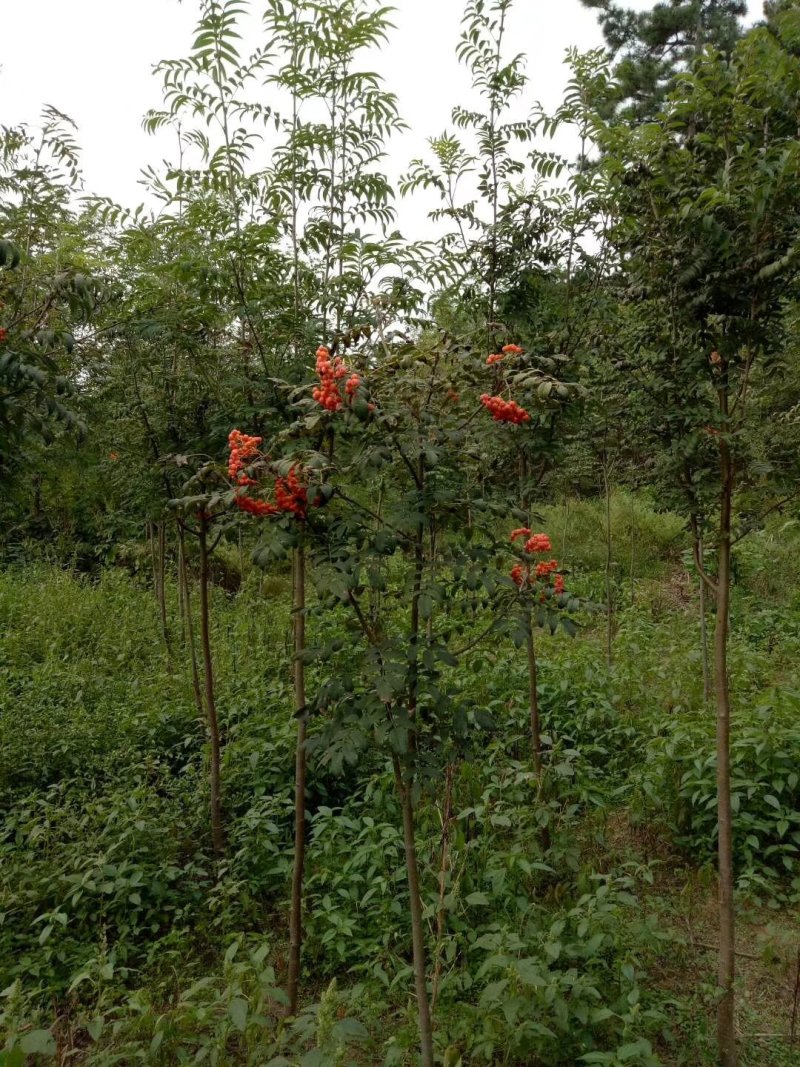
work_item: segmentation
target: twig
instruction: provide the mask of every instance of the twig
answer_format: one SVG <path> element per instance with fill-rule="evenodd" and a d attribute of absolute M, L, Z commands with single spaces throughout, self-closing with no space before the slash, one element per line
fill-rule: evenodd
<path fill-rule="evenodd" d="M 701 941 L 693 940 L 691 943 L 692 947 L 697 947 L 716 952 L 719 949 L 717 945 L 708 943 Z M 735 951 L 735 955 L 744 958 L 756 961 L 760 960 L 761 956 L 749 953 L 736 949 Z"/>

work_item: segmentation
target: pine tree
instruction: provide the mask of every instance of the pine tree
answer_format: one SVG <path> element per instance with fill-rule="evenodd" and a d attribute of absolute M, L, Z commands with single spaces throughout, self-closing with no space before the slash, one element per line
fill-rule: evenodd
<path fill-rule="evenodd" d="M 635 122 L 646 120 L 658 110 L 676 74 L 687 67 L 709 45 L 728 57 L 742 31 L 741 20 L 747 12 L 747 4 L 741 0 L 668 0 L 656 3 L 650 11 L 638 12 L 607 0 L 582 0 L 584 6 L 598 10 L 600 24 L 608 47 L 617 62 L 615 72 L 619 85 L 615 106 L 620 115 Z"/>

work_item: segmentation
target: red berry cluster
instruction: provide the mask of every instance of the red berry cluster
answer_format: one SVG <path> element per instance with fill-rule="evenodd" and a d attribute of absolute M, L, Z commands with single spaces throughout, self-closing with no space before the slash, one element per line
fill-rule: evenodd
<path fill-rule="evenodd" d="M 291 467 L 286 477 L 276 477 L 273 492 L 274 501 L 261 500 L 239 492 L 234 499 L 239 510 L 258 516 L 278 515 L 290 512 L 302 520 L 306 517 L 307 501 L 307 489 L 302 483 L 294 467 Z M 235 428 L 229 435 L 228 441 L 230 450 L 228 473 L 231 480 L 241 487 L 259 485 L 258 481 L 244 473 L 243 468 L 255 460 L 264 458 L 259 450 L 262 438 L 245 434 Z"/>
<path fill-rule="evenodd" d="M 275 483 L 274 496 L 277 509 L 281 512 L 290 512 L 302 519 L 306 518 L 307 500 L 307 489 L 301 482 L 293 466 L 286 476 L 277 478 Z"/>
<path fill-rule="evenodd" d="M 4 328 L 0 328 L 0 343 L 5 343 L 7 339 L 7 330 Z"/>
<path fill-rule="evenodd" d="M 530 554 L 547 552 L 552 551 L 552 545 L 549 536 L 543 533 L 532 535 L 526 542 L 524 548 L 525 552 Z"/>
<path fill-rule="evenodd" d="M 320 380 L 320 386 L 314 388 L 312 395 L 314 400 L 327 410 L 333 413 L 341 408 L 344 402 L 340 388 L 340 381 L 348 375 L 348 371 L 342 359 L 338 356 L 331 358 L 329 349 L 325 346 L 320 346 L 316 354 L 316 371 Z M 345 384 L 345 394 L 348 400 L 352 401 L 361 384 L 361 379 L 357 373 L 351 372 Z"/>
<path fill-rule="evenodd" d="M 510 577 L 518 587 L 531 585 L 533 580 L 548 582 L 551 574 L 558 570 L 559 564 L 556 559 L 536 562 L 529 560 L 515 564 L 510 573 Z M 527 557 L 552 551 L 552 544 L 548 535 L 544 533 L 531 534 L 531 530 L 525 526 L 511 531 L 510 539 L 512 543 L 524 539 L 523 551 Z M 553 591 L 557 594 L 565 592 L 564 579 L 560 574 L 556 574 L 553 580 Z"/>
<path fill-rule="evenodd" d="M 531 415 L 514 401 L 507 401 L 499 396 L 491 396 L 483 393 L 480 397 L 480 401 L 492 416 L 494 421 L 518 424 L 530 421 Z"/>
<path fill-rule="evenodd" d="M 279 515 L 289 513 L 293 514 L 300 519 L 305 519 L 307 514 L 307 489 L 300 481 L 296 473 L 292 467 L 286 477 L 278 477 L 275 481 L 273 493 L 274 502 L 256 499 L 245 494 L 240 494 L 235 497 L 235 502 L 239 509 L 248 513 L 259 516 Z"/>
<path fill-rule="evenodd" d="M 238 495 L 235 499 L 236 505 L 243 511 L 257 516 L 261 516 L 277 514 L 279 510 L 273 503 L 267 501 L 263 501 L 244 495 Z"/>
<path fill-rule="evenodd" d="M 522 354 L 523 350 L 520 346 L 514 344 L 504 345 L 499 353 L 494 353 L 488 356 L 486 363 L 487 367 L 502 361 L 507 355 L 518 355 Z"/>
<path fill-rule="evenodd" d="M 243 468 L 249 463 L 260 457 L 258 447 L 262 442 L 262 438 L 245 434 L 235 428 L 228 436 L 228 443 L 230 451 L 228 466 L 229 477 L 240 485 L 256 485 L 256 481 L 243 473 Z"/>

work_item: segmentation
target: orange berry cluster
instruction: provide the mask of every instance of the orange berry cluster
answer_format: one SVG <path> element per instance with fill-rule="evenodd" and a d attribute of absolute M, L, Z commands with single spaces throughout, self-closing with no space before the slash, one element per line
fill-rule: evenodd
<path fill-rule="evenodd" d="M 273 493 L 275 502 L 256 499 L 245 494 L 235 496 L 235 503 L 240 510 L 258 516 L 278 515 L 288 513 L 294 514 L 298 519 L 305 519 L 307 514 L 307 489 L 300 481 L 296 473 L 295 468 L 291 468 L 286 477 L 278 477 L 275 482 Z"/>
<path fill-rule="evenodd" d="M 549 536 L 543 533 L 532 535 L 525 543 L 524 550 L 527 553 L 542 553 L 552 551 L 552 545 Z"/>
<path fill-rule="evenodd" d="M 286 476 L 277 478 L 275 483 L 274 496 L 278 510 L 282 512 L 290 512 L 302 519 L 306 518 L 307 500 L 307 489 L 301 482 L 293 466 Z"/>
<path fill-rule="evenodd" d="M 235 428 L 228 436 L 228 442 L 230 453 L 228 464 L 228 471 L 229 477 L 240 485 L 252 485 L 256 484 L 255 480 L 244 474 L 242 468 L 260 456 L 258 447 L 262 442 L 262 438 L 245 434 Z"/>
<path fill-rule="evenodd" d="M 510 572 L 510 576 L 516 585 L 520 588 L 531 583 L 532 577 L 546 582 L 552 573 L 558 570 L 559 564 L 557 560 L 551 559 L 547 561 L 540 561 L 534 565 L 530 562 L 521 562 L 514 565 Z M 531 530 L 526 527 L 520 527 L 511 532 L 510 539 L 512 543 L 525 538 L 523 550 L 526 555 L 533 555 L 552 551 L 552 544 L 548 535 L 544 533 L 531 534 Z M 558 594 L 565 592 L 564 579 L 560 574 L 556 574 L 553 580 L 553 591 Z"/>
<path fill-rule="evenodd" d="M 307 498 L 307 490 L 300 480 L 295 468 L 291 467 L 286 477 L 276 477 L 273 492 L 274 501 L 261 500 L 239 492 L 234 499 L 239 510 L 258 516 L 276 515 L 290 513 L 302 519 L 306 518 Z M 229 477 L 240 487 L 259 485 L 257 480 L 245 474 L 242 469 L 249 463 L 262 457 L 259 448 L 263 438 L 245 434 L 235 428 L 229 435 L 228 440 L 230 451 L 228 466 Z"/>
<path fill-rule="evenodd" d="M 261 516 L 277 514 L 279 510 L 275 505 L 267 501 L 263 501 L 244 495 L 239 495 L 234 499 L 238 508 L 243 511 L 257 516 Z"/>
<path fill-rule="evenodd" d="M 507 355 L 517 355 L 522 354 L 523 350 L 520 346 L 514 344 L 504 345 L 499 353 L 494 353 L 488 356 L 486 363 L 487 367 L 502 361 Z"/>
<path fill-rule="evenodd" d="M 325 346 L 320 346 L 316 354 L 316 371 L 320 379 L 320 386 L 314 388 L 312 395 L 314 400 L 327 410 L 333 413 L 341 408 L 344 402 L 340 388 L 340 381 L 348 375 L 348 371 L 342 359 L 338 356 L 331 358 L 329 349 Z M 345 394 L 348 400 L 352 401 L 361 384 L 361 379 L 357 373 L 351 372 L 345 384 Z"/>
<path fill-rule="evenodd" d="M 485 393 L 480 396 L 480 401 L 492 416 L 494 421 L 518 424 L 530 421 L 531 415 L 513 400 L 506 401 L 501 396 L 491 396 Z"/>

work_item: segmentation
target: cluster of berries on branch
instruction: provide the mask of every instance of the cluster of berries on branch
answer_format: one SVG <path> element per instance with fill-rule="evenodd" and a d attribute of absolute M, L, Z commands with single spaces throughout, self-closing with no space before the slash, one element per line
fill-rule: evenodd
<path fill-rule="evenodd" d="M 509 344 L 502 347 L 501 352 L 490 354 L 487 358 L 486 365 L 491 366 L 504 360 L 507 356 L 514 355 L 520 355 L 524 351 L 521 347 L 515 344 Z"/>
<path fill-rule="evenodd" d="M 536 561 L 532 559 L 526 559 L 514 566 L 509 575 L 519 588 L 530 587 L 536 580 L 548 586 L 551 574 L 553 575 L 552 590 L 556 595 L 566 592 L 563 575 L 556 573 L 560 564 L 554 559 Z M 548 535 L 544 533 L 532 534 L 528 527 L 521 527 L 512 531 L 510 537 L 511 542 L 523 541 L 522 550 L 527 558 L 552 552 L 552 544 Z"/>
<path fill-rule="evenodd" d="M 237 507 L 244 512 L 258 516 L 292 514 L 301 519 L 305 519 L 307 512 L 307 488 L 302 482 L 294 466 L 285 475 L 275 478 L 271 501 L 260 499 L 239 491 L 234 499 Z M 266 459 L 258 450 L 263 438 L 247 435 L 235 428 L 229 435 L 228 441 L 230 452 L 228 466 L 229 478 L 242 488 L 259 485 L 258 480 L 247 474 L 243 469 L 258 460 Z"/>
<path fill-rule="evenodd" d="M 354 372 L 349 372 L 344 362 L 340 356 L 331 357 L 329 348 L 320 345 L 316 353 L 316 372 L 320 380 L 320 385 L 313 390 L 313 399 L 329 412 L 336 412 L 342 407 L 346 399 L 351 403 L 361 385 L 360 376 Z M 345 377 L 344 392 L 343 398 L 340 383 Z"/>
<path fill-rule="evenodd" d="M 250 436 L 234 428 L 228 436 L 228 444 L 230 452 L 228 464 L 228 474 L 231 480 L 240 485 L 254 485 L 258 483 L 244 472 L 243 468 L 261 457 L 259 446 L 262 442 L 262 438 L 257 436 Z"/>
<path fill-rule="evenodd" d="M 531 415 L 513 400 L 506 400 L 499 396 L 494 396 L 484 393 L 479 398 L 481 403 L 491 415 L 494 421 L 511 423 L 516 425 L 530 421 Z"/>

